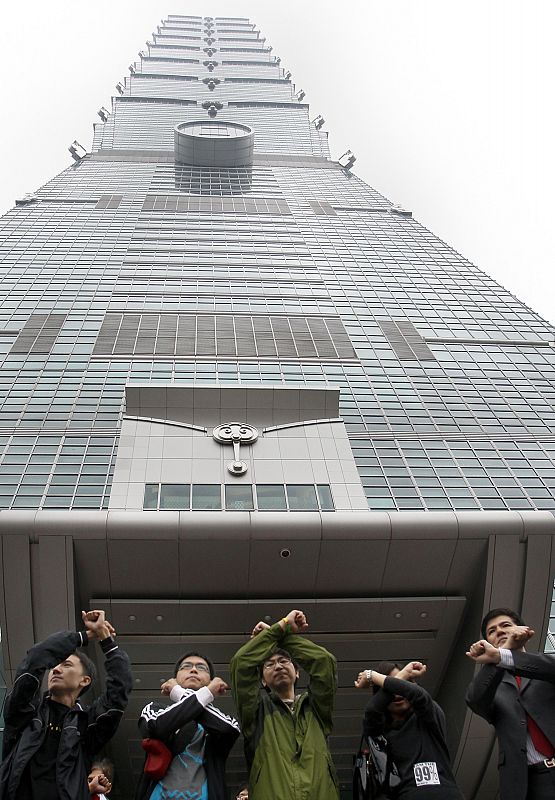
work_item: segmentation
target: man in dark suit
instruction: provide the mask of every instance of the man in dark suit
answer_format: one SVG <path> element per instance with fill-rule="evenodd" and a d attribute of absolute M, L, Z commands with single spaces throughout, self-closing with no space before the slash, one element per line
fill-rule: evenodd
<path fill-rule="evenodd" d="M 525 643 L 534 635 L 534 631 L 524 624 L 519 614 L 505 607 L 490 610 L 482 622 L 482 639 L 472 644 L 466 654 L 477 663 L 483 665 L 468 688 L 466 699 L 468 706 L 495 727 L 499 745 L 500 800 L 553 800 L 555 794 L 555 656 L 526 653 Z"/>

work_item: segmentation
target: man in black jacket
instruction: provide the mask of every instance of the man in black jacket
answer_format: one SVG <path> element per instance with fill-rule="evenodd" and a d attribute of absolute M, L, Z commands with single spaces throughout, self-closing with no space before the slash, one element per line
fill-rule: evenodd
<path fill-rule="evenodd" d="M 89 794 L 87 778 L 93 757 L 113 736 L 122 717 L 132 685 L 128 656 L 114 643 L 115 631 L 101 610 L 82 612 L 85 630 L 81 632 L 58 632 L 32 647 L 18 669 L 13 687 L 7 696 L 4 708 L 5 727 L 3 745 L 3 760 L 0 769 L 0 800 L 88 800 Z M 94 665 L 86 655 L 76 649 L 87 645 L 90 640 L 97 640 L 105 656 L 107 690 L 89 707 L 83 706 L 77 699 L 92 685 L 95 675 Z M 48 691 L 41 697 L 41 681 L 48 669 Z"/>
<path fill-rule="evenodd" d="M 471 709 L 495 727 L 499 743 L 500 800 L 554 800 L 555 790 L 555 658 L 549 655 L 526 653 L 524 645 L 535 633 L 525 625 L 519 614 L 510 609 L 496 608 L 487 614 L 482 623 L 482 639 L 471 645 L 466 655 L 483 666 L 468 688 L 466 700 Z"/>
<path fill-rule="evenodd" d="M 220 678 L 215 676 L 213 664 L 207 657 L 195 652 L 187 652 L 176 662 L 174 676 L 161 686 L 161 694 L 169 697 L 173 704 L 166 706 L 151 702 L 143 709 L 139 721 L 139 727 L 142 737 L 161 741 L 169 750 L 169 763 L 164 775 L 154 778 L 146 772 L 141 777 L 136 794 L 136 800 L 166 800 L 170 798 L 185 797 L 191 800 L 229 800 L 225 780 L 225 761 L 240 732 L 236 720 L 220 711 L 213 703 L 216 697 L 224 696 L 229 686 Z"/>

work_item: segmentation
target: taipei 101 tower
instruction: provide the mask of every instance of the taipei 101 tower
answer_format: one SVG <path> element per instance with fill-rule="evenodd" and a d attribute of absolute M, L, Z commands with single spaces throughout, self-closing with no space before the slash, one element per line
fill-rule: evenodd
<path fill-rule="evenodd" d="M 78 628 L 81 608 L 105 608 L 133 665 L 135 685 L 130 706 L 107 754 L 117 765 L 113 799 L 130 798 L 144 762 L 136 719 L 187 648 L 209 654 L 219 675 L 228 680 L 230 659 L 258 621 L 276 622 L 293 607 L 305 610 L 313 638 L 337 656 L 339 682 L 330 745 L 344 800 L 352 798 L 352 766 L 367 697 L 352 687 L 359 670 L 387 661 L 422 660 L 428 667 L 423 683 L 445 710 L 455 777 L 468 800 L 489 800 L 498 789 L 493 730 L 466 708 L 463 695 L 475 666 L 464 654 L 489 607 L 515 607 L 537 633 L 528 649 L 555 651 L 549 630 L 555 555 L 555 339 L 553 327 L 387 198 L 355 176 L 353 153 L 331 158 L 323 109 L 310 112 L 305 94 L 255 23 L 245 18 L 169 15 L 158 25 L 97 122 L 90 152 L 73 142 L 71 165 L 0 218 L 0 560 L 2 656 L 6 690 L 26 649 L 52 631 Z M 228 759 L 228 783 L 233 789 L 247 778 L 241 742 Z M 231 696 L 220 707 L 235 714 Z"/>

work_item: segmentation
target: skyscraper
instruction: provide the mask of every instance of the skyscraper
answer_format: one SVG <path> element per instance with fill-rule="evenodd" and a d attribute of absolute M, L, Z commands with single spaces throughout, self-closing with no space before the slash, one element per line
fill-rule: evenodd
<path fill-rule="evenodd" d="M 2 220 L 2 417 L 0 477 L 4 659 L 9 680 L 26 646 L 52 629 L 75 626 L 75 609 L 104 602 L 135 665 L 136 700 L 114 748 L 125 792 L 142 760 L 132 713 L 154 692 L 187 642 L 203 642 L 225 676 L 229 657 L 258 619 L 275 619 L 302 602 L 316 637 L 337 654 L 340 666 L 337 724 L 332 746 L 346 798 L 364 698 L 350 688 L 359 668 L 383 659 L 426 658 L 430 686 L 448 710 L 459 778 L 470 798 L 487 785 L 492 739 L 465 710 L 460 693 L 473 671 L 461 654 L 486 604 L 518 605 L 545 639 L 552 573 L 555 437 L 553 328 L 399 208 L 355 176 L 351 154 L 332 161 L 323 117 L 311 115 L 299 88 L 254 24 L 245 19 L 170 15 L 161 23 L 95 128 L 92 151 L 72 147 L 73 164 L 34 194 L 22 197 Z M 232 780 L 244 774 L 239 749 L 231 759 Z"/>

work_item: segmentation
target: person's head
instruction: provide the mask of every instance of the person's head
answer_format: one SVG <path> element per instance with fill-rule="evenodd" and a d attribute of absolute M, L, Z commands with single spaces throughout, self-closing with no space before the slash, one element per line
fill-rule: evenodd
<path fill-rule="evenodd" d="M 411 705 L 407 699 L 399 695 L 394 695 L 394 699 L 387 707 L 388 714 L 394 719 L 404 718 L 411 711 Z M 395 677 L 401 671 L 397 663 L 386 661 L 382 661 L 377 665 L 376 672 L 391 677 Z M 375 683 L 372 688 L 374 693 L 381 689 Z"/>
<path fill-rule="evenodd" d="M 50 670 L 48 676 L 48 691 L 53 698 L 74 693 L 76 698 L 88 690 L 96 678 L 96 669 L 92 661 L 82 652 L 76 651 Z"/>
<path fill-rule="evenodd" d="M 182 688 L 196 689 L 208 685 L 214 677 L 215 673 L 214 667 L 212 661 L 207 657 L 195 651 L 190 651 L 181 656 L 176 663 L 174 669 L 174 677 Z"/>
<path fill-rule="evenodd" d="M 114 778 L 114 764 L 107 758 L 103 758 L 94 761 L 88 776 L 88 783 L 90 795 L 95 793 L 107 795 L 111 790 L 111 786 L 107 787 L 98 780 L 101 775 L 105 776 L 112 785 Z"/>
<path fill-rule="evenodd" d="M 279 694 L 293 689 L 299 677 L 299 672 L 298 667 L 287 650 L 278 648 L 264 660 L 260 667 L 260 671 L 261 681 L 264 687 Z"/>
<path fill-rule="evenodd" d="M 249 795 L 248 786 L 246 785 L 241 787 L 238 791 L 236 796 L 236 800 L 248 800 Z"/>
<path fill-rule="evenodd" d="M 505 608 L 501 607 L 490 610 L 483 619 L 481 627 L 482 637 L 496 647 L 502 647 L 508 637 L 511 628 L 524 625 L 524 622 L 519 613 L 509 608 Z"/>

